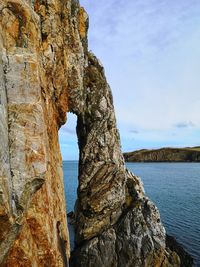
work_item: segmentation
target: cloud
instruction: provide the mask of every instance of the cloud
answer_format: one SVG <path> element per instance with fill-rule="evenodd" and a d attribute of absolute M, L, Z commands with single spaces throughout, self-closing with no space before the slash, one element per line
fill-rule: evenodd
<path fill-rule="evenodd" d="M 187 122 L 180 122 L 174 125 L 176 128 L 186 128 L 195 127 L 195 124 L 193 122 L 189 121 Z"/>
<path fill-rule="evenodd" d="M 130 130 L 130 133 L 137 134 L 139 134 L 139 131 L 137 130 Z"/>

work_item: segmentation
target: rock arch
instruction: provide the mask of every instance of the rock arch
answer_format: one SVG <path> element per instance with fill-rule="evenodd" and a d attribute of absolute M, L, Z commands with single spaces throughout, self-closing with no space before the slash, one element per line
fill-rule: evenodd
<path fill-rule="evenodd" d="M 58 130 L 66 121 L 66 111 L 74 112 L 78 117 L 77 132 L 80 150 L 78 199 L 76 211 L 76 236 L 77 246 L 72 256 L 71 266 L 82 267 L 163 266 L 179 266 L 178 256 L 165 249 L 165 230 L 161 224 L 158 211 L 151 201 L 145 196 L 140 179 L 126 170 L 120 147 L 120 142 L 116 124 L 111 91 L 105 77 L 103 68 L 95 56 L 87 50 L 88 16 L 77 0 L 2 0 L 0 4 L 0 130 L 1 137 L 0 153 L 0 265 L 12 267 L 25 266 L 55 267 L 66 266 L 70 256 L 68 231 L 67 231 L 62 169 L 62 161 L 59 147 Z"/>
<path fill-rule="evenodd" d="M 77 133 L 80 153 L 79 164 L 79 177 L 78 198 L 75 211 L 76 219 L 75 233 L 76 235 L 76 248 L 72 255 L 71 266 L 76 267 L 86 267 L 137 266 L 170 266 L 168 260 L 170 254 L 165 251 L 165 230 L 161 223 L 159 213 L 156 207 L 145 195 L 143 187 L 139 177 L 135 176 L 126 170 L 124 161 L 121 150 L 119 133 L 117 129 L 111 90 L 106 80 L 103 67 L 95 56 L 89 51 L 86 56 L 81 103 L 77 105 L 75 110 L 70 110 L 76 113 L 78 118 L 77 127 Z M 179 262 L 178 258 L 172 258 L 173 266 L 178 266 Z M 71 90 L 70 100 L 73 106 L 75 96 Z M 80 106 L 80 110 L 76 108 Z"/>

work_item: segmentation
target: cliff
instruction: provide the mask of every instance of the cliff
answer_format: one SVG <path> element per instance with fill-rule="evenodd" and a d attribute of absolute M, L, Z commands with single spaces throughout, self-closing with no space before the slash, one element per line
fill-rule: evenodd
<path fill-rule="evenodd" d="M 151 150 L 145 149 L 140 150 L 126 153 L 122 154 L 124 155 L 125 161 L 130 162 L 200 162 L 200 147 L 191 147 L 186 148 L 163 148 Z"/>
<path fill-rule="evenodd" d="M 66 121 L 66 113 L 68 109 L 68 93 L 71 76 L 73 71 L 82 72 L 84 56 L 81 35 L 84 39 L 84 13 L 75 1 L 47 0 L 49 1 L 2 0 L 0 4 L 0 135 L 1 139 L 0 146 L 0 263 L 4 266 L 66 266 L 70 254 L 68 233 L 66 219 L 66 208 L 64 194 L 62 167 L 62 160 L 60 152 L 58 137 L 58 130 Z"/>
<path fill-rule="evenodd" d="M 119 134 L 117 130 L 111 91 L 105 77 L 103 68 L 97 59 L 87 48 L 88 16 L 76 0 L 1 0 L 0 6 L 0 167 L 0 266 L 15 267 L 23 267 L 67 266 L 70 255 L 68 231 L 66 221 L 66 211 L 64 195 L 62 165 L 58 137 L 58 130 L 66 121 L 66 114 L 69 110 L 78 116 L 77 132 L 80 152 L 78 197 L 76 207 L 76 247 L 71 256 L 70 265 L 79 267 L 156 266 L 180 266 L 179 256 L 166 247 L 165 230 L 161 222 L 159 212 L 153 203 L 146 197 L 140 179 L 126 170 L 120 146 Z"/>

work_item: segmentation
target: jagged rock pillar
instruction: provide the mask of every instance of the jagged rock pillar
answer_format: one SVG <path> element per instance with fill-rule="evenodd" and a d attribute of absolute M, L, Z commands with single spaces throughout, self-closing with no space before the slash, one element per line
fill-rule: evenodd
<path fill-rule="evenodd" d="M 75 249 L 72 255 L 71 266 L 76 267 L 131 267 L 168 266 L 174 267 L 180 265 L 179 259 L 177 255 L 167 250 L 165 243 L 165 230 L 161 222 L 159 213 L 156 207 L 145 195 L 142 183 L 139 178 L 135 176 L 126 170 L 123 157 L 121 151 L 119 134 L 117 129 L 111 91 L 105 77 L 104 70 L 95 56 L 89 51 L 86 58 L 86 67 L 84 73 L 84 83 L 79 105 L 74 109 L 72 104 L 71 111 L 75 112 L 78 116 L 77 129 L 78 142 L 80 151 L 79 164 L 79 176 L 78 197 L 75 209 L 76 222 L 75 226 L 76 244 Z M 70 98 L 73 103 L 73 90 Z"/>

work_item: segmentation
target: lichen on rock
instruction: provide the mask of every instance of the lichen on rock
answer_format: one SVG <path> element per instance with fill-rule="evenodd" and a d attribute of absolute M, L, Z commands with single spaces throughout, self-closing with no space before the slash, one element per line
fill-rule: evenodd
<path fill-rule="evenodd" d="M 58 129 L 66 120 L 66 113 L 68 109 L 67 100 L 68 81 L 67 77 L 71 66 L 68 59 L 70 53 L 69 38 L 72 46 L 75 39 L 73 35 L 75 31 L 79 36 L 78 29 L 74 29 L 71 1 L 39 1 L 5 0 L 0 2 L 0 99 L 0 117 L 1 121 L 0 128 L 1 137 L 0 154 L 1 158 L 0 189 L 0 231 L 1 235 L 0 242 L 0 263 L 4 266 L 65 266 L 69 256 L 69 240 L 66 219 L 66 208 L 65 204 L 61 157 L 58 138 Z"/>
<path fill-rule="evenodd" d="M 145 195 L 141 180 L 126 170 L 120 144 L 119 134 L 117 129 L 111 90 L 106 80 L 103 67 L 92 53 L 88 52 L 87 43 L 88 16 L 77 0 L 1 0 L 0 6 L 0 167 L 0 266 L 15 267 L 50 266 L 54 267 L 67 266 L 70 255 L 69 238 L 67 229 L 62 167 L 62 160 L 59 147 L 58 130 L 66 121 L 66 115 L 68 111 L 75 113 L 78 119 L 77 132 L 80 152 L 78 196 L 75 215 L 76 221 L 76 247 L 71 257 L 71 266 L 83 267 L 160 266 L 179 266 L 179 257 L 165 247 L 165 232 L 157 208 Z"/>

